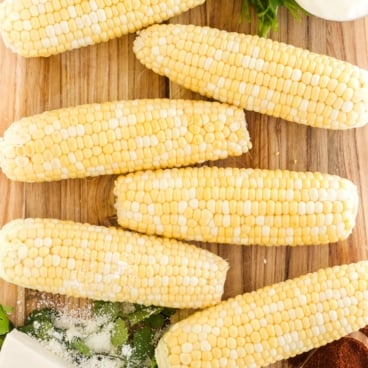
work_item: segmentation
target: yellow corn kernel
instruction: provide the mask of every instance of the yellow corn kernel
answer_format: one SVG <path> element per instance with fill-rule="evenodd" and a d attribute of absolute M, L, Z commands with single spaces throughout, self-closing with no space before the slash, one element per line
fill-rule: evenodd
<path fill-rule="evenodd" d="M 189 165 L 224 158 L 228 156 L 239 156 L 250 149 L 251 145 L 244 112 L 240 109 L 228 105 L 215 102 L 166 99 L 141 99 L 85 105 L 55 110 L 24 118 L 12 124 L 6 131 L 0 142 L 0 165 L 4 173 L 12 180 L 28 182 L 39 182 L 100 175 L 124 173 L 138 170 Z M 218 139 L 212 138 L 215 133 Z"/>
<path fill-rule="evenodd" d="M 139 60 L 149 68 L 179 84 L 200 94 L 250 110 L 291 121 L 316 127 L 335 129 L 344 129 L 362 126 L 368 122 L 368 72 L 349 63 L 324 55 L 320 55 L 285 44 L 251 35 L 239 34 L 202 26 L 170 24 L 166 25 L 154 25 L 140 32 L 134 43 L 134 51 Z M 190 65 L 186 73 L 181 72 Z M 321 109 L 320 100 L 325 107 Z"/>
<path fill-rule="evenodd" d="M 42 291 L 99 300 L 124 301 L 149 305 L 158 305 L 179 308 L 201 308 L 220 302 L 228 266 L 227 262 L 216 255 L 198 247 L 172 240 L 143 235 L 115 228 L 50 219 L 16 219 L 7 224 L 0 230 L 0 277 L 9 282 L 25 287 Z"/>
<path fill-rule="evenodd" d="M 115 183 L 116 206 L 119 225 L 145 233 L 156 234 L 179 239 L 236 244 L 283 245 L 308 245 L 332 243 L 347 238 L 355 225 L 359 199 L 356 186 L 349 180 L 337 176 L 315 172 L 298 172 L 282 170 L 270 170 L 210 167 L 204 166 L 138 172 L 119 177 Z M 142 190 L 149 198 L 148 206 L 144 206 L 139 194 Z M 175 190 L 175 198 L 171 195 Z"/>
<path fill-rule="evenodd" d="M 158 343 L 155 354 L 158 366 L 167 368 L 204 367 L 206 359 L 211 361 L 211 366 L 222 367 L 247 367 L 258 368 L 267 366 L 279 360 L 286 359 L 329 343 L 363 327 L 368 324 L 368 316 L 366 312 L 368 307 L 367 289 L 368 285 L 368 260 L 360 262 L 327 268 L 276 284 L 223 301 L 217 305 L 195 313 L 171 326 Z"/>
<path fill-rule="evenodd" d="M 162 0 L 156 1 L 132 0 L 123 0 L 118 2 L 90 0 L 73 0 L 66 2 L 34 2 L 27 0 L 5 0 L 0 5 L 0 32 L 5 44 L 13 51 L 25 57 L 49 56 L 69 50 L 107 41 L 138 30 L 154 23 L 159 23 L 203 3 L 205 0 Z"/>

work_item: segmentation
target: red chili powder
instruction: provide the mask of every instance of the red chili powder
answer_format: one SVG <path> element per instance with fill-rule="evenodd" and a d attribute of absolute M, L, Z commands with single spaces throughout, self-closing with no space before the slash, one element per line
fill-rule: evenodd
<path fill-rule="evenodd" d="M 360 341 L 351 337 L 344 337 L 344 338 L 328 344 L 313 351 L 315 352 L 303 354 L 294 358 L 290 359 L 291 366 L 297 368 L 368 368 L 368 348 Z"/>

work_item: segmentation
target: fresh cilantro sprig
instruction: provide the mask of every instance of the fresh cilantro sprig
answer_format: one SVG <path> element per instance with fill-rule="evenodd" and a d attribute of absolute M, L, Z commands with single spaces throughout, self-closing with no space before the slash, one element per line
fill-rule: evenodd
<path fill-rule="evenodd" d="M 242 16 L 243 14 L 249 23 L 251 19 L 251 7 L 255 11 L 258 22 L 257 27 L 257 32 L 259 36 L 266 37 L 271 30 L 277 31 L 278 27 L 278 11 L 280 7 L 285 7 L 296 19 L 300 19 L 301 15 L 309 14 L 294 1 L 296 0 L 243 0 L 242 5 Z"/>

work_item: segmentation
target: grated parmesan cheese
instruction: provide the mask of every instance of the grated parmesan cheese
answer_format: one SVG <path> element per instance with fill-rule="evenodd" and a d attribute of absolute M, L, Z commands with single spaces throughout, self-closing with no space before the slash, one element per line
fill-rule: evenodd
<path fill-rule="evenodd" d="M 114 348 L 111 343 L 110 333 L 111 331 L 111 327 L 107 326 L 107 328 L 100 332 L 89 335 L 85 340 L 88 347 L 89 347 L 93 350 L 98 353 L 110 353 L 112 352 Z"/>
<path fill-rule="evenodd" d="M 75 316 L 67 311 L 62 311 L 54 320 L 55 327 L 65 330 L 67 341 L 70 342 L 75 338 L 83 338 L 90 349 L 97 353 L 90 358 L 79 359 L 77 364 L 75 361 L 75 356 L 72 351 L 67 350 L 65 344 L 62 343 L 58 333 L 52 333 L 49 340 L 39 340 L 44 347 L 49 351 L 60 358 L 73 367 L 84 368 L 122 368 L 122 361 L 118 358 L 111 358 L 111 355 L 117 354 L 115 347 L 111 343 L 110 339 L 113 323 L 106 323 L 108 319 L 104 316 L 92 318 L 86 318 Z M 132 347 L 128 345 L 124 345 L 121 350 L 121 356 L 126 357 L 126 361 L 128 361 L 133 351 Z M 98 355 L 100 354 L 109 354 L 110 356 Z"/>

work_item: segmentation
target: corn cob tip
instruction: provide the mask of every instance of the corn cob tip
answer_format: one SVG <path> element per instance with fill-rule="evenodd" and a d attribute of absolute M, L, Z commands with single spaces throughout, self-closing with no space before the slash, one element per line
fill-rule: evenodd
<path fill-rule="evenodd" d="M 2 1 L 0 4 L 0 34 L 1 36 L 3 22 L 5 21 L 4 8 L 4 4 Z"/>
<path fill-rule="evenodd" d="M 160 339 L 156 347 L 155 352 L 155 357 L 157 364 L 159 368 L 170 368 L 169 360 L 168 359 L 170 352 L 168 346 L 164 341 L 163 339 Z"/>
<path fill-rule="evenodd" d="M 11 23 L 18 17 L 20 16 L 15 13 L 9 13 L 7 3 L 7 1 L 2 1 L 0 4 L 0 36 L 5 46 L 13 52 L 17 52 L 13 44 L 9 41 L 9 37 L 7 37 L 7 28 L 11 27 Z"/>
<path fill-rule="evenodd" d="M 3 152 L 6 147 L 6 143 L 4 137 L 0 137 L 0 170 L 2 166 L 2 162 L 4 158 L 3 153 Z"/>
<path fill-rule="evenodd" d="M 6 21 L 5 6 L 4 1 L 0 3 L 0 35 L 1 35 L 3 27 L 4 22 Z"/>
<path fill-rule="evenodd" d="M 0 229 L 0 260 L 5 258 L 8 250 L 12 245 L 8 240 L 8 239 L 7 235 L 9 230 L 11 231 L 12 227 L 17 226 L 17 223 L 19 223 L 20 219 L 15 219 L 11 221 L 10 221 L 2 226 Z M 7 281 L 6 273 L 4 270 L 4 263 L 0 261 L 0 278 L 5 280 Z"/>

